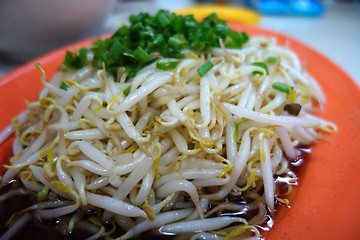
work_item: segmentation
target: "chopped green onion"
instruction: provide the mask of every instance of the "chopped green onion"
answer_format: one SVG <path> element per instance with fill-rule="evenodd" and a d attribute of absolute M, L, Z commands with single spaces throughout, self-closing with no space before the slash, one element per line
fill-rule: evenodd
<path fill-rule="evenodd" d="M 183 16 L 178 16 L 174 17 L 174 18 L 171 23 L 172 26 L 176 32 L 184 32 L 185 28 L 184 29 L 185 25 L 185 20 Z"/>
<path fill-rule="evenodd" d="M 131 88 L 131 85 L 129 85 L 123 92 L 124 95 L 127 96 L 128 96 L 129 93 Z"/>
<path fill-rule="evenodd" d="M 178 63 L 177 61 L 173 60 L 166 59 L 162 59 L 160 60 L 156 63 L 156 67 L 161 70 L 171 70 L 176 68 Z"/>
<path fill-rule="evenodd" d="M 186 40 L 182 34 L 176 34 L 174 35 L 168 39 L 168 43 L 170 47 L 174 48 L 176 50 L 180 50 L 184 48 L 185 48 L 186 44 Z"/>
<path fill-rule="evenodd" d="M 272 85 L 273 88 L 279 91 L 289 94 L 291 88 L 292 91 L 294 88 L 295 87 L 291 87 L 283 83 L 279 82 L 274 82 Z"/>
<path fill-rule="evenodd" d="M 163 36 L 159 35 L 155 37 L 153 41 L 153 43 L 156 47 L 160 47 L 164 45 L 165 44 L 165 40 L 164 40 Z"/>
<path fill-rule="evenodd" d="M 79 54 L 78 55 L 75 53 L 68 51 L 66 53 L 65 58 L 63 62 L 64 65 L 70 68 L 74 69 L 78 69 L 84 66 L 87 59 L 87 49 L 85 48 L 83 48 L 79 50 Z"/>
<path fill-rule="evenodd" d="M 145 63 L 151 59 L 150 55 L 143 49 L 140 47 L 139 47 L 135 49 L 134 54 L 135 57 L 140 60 L 141 63 Z"/>
<path fill-rule="evenodd" d="M 267 66 L 264 62 L 253 62 L 255 63 L 251 63 L 251 65 L 263 68 L 266 72 L 267 75 L 269 75 L 269 72 Z M 253 75 L 258 74 L 262 75 L 263 73 L 259 71 L 253 71 L 252 73 Z"/>
<path fill-rule="evenodd" d="M 66 91 L 68 90 L 69 86 L 69 85 L 63 82 L 62 82 L 60 86 L 60 89 L 62 89 Z"/>
<path fill-rule="evenodd" d="M 276 63 L 277 59 L 276 57 L 272 56 L 273 57 L 268 57 L 266 61 L 271 64 L 272 64 Z"/>
<path fill-rule="evenodd" d="M 161 10 L 153 16 L 146 13 L 141 13 L 129 16 L 130 25 L 120 27 L 110 38 L 95 41 L 90 49 L 94 55 L 92 62 L 93 67 L 101 69 L 105 63 L 105 70 L 116 75 L 120 67 L 126 69 L 129 77 L 135 75 L 137 71 L 153 61 L 152 53 L 160 53 L 161 57 L 166 58 L 184 58 L 183 50 L 187 48 L 192 51 L 201 52 L 205 54 L 211 54 L 210 47 L 220 47 L 219 40 L 223 38 L 226 48 L 241 48 L 243 44 L 247 42 L 249 38 L 245 32 L 240 33 L 231 30 L 225 21 L 212 14 L 198 22 L 193 15 L 182 16 L 165 10 Z M 64 65 L 74 69 L 82 67 L 86 62 L 87 58 L 86 49 L 80 49 L 78 53 L 67 52 L 64 62 Z"/>
<path fill-rule="evenodd" d="M 249 38 L 247 34 L 244 32 L 239 33 L 239 32 L 234 31 L 230 31 L 230 33 L 229 35 L 232 42 L 225 45 L 226 47 L 231 48 L 241 48 L 243 44 L 247 42 Z"/>
<path fill-rule="evenodd" d="M 230 27 L 227 25 L 223 23 L 217 23 L 215 27 L 216 32 L 222 34 L 223 36 L 227 36 L 230 30 Z"/>
<path fill-rule="evenodd" d="M 168 17 L 168 13 L 167 15 L 163 10 L 161 13 L 160 11 L 157 15 L 157 19 L 161 26 L 161 27 L 165 27 L 170 24 L 170 21 Z"/>
<path fill-rule="evenodd" d="M 201 66 L 197 69 L 197 71 L 201 77 L 205 75 L 213 66 L 213 63 L 209 60 L 206 62 Z"/>
<path fill-rule="evenodd" d="M 115 41 L 111 46 L 108 51 L 108 56 L 114 61 L 118 61 L 126 50 L 127 50 L 125 46 L 119 41 Z"/>
<path fill-rule="evenodd" d="M 48 186 L 44 186 L 44 187 L 41 191 L 37 193 L 38 200 L 41 201 L 45 200 L 49 192 L 49 188 Z"/>

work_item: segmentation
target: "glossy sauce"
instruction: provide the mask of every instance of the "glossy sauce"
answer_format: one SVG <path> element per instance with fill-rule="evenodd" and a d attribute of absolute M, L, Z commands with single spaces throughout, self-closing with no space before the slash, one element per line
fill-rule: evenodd
<path fill-rule="evenodd" d="M 29 239 L 29 235 L 33 239 L 42 240 L 46 240 L 50 238 L 53 240 L 75 240 L 88 238 L 93 235 L 77 228 L 69 235 L 64 235 L 60 233 L 59 228 L 64 222 L 62 218 L 52 221 L 44 222 L 34 217 L 31 221 L 16 234 L 12 239 L 17 240 Z M 36 203 L 36 197 L 26 195 L 28 196 L 17 196 L 5 201 L 0 201 L 0 236 L 2 236 L 7 230 L 5 226 L 6 222 L 14 213 L 23 209 Z M 312 149 L 306 148 L 299 148 L 302 152 L 301 157 L 293 161 L 289 165 L 290 170 L 294 172 L 300 180 L 306 168 L 306 160 Z M 175 238 L 172 236 L 155 234 L 153 230 L 142 235 L 132 239 L 160 239 L 169 240 Z M 224 211 L 222 215 L 243 217 L 248 220 L 257 214 L 257 210 L 253 211 L 237 212 Z M 280 192 L 286 192 L 287 190 L 286 186 L 288 177 L 277 177 L 276 183 L 280 189 Z M 9 184 L 0 189 L 0 196 L 11 189 L 19 188 L 19 181 L 13 181 Z M 268 213 L 266 223 L 258 227 L 265 231 L 269 231 L 274 222 Z M 234 197 L 230 196 L 225 201 L 241 203 L 248 203 L 249 201 L 241 197 Z M 285 211 L 290 207 L 282 203 L 276 201 L 276 211 Z M 125 232 L 118 230 L 111 236 L 116 237 L 121 236 Z M 293 193 L 289 196 L 290 204 L 294 199 L 290 198 Z M 88 213 L 85 218 L 89 217 L 94 213 Z M 296 187 L 294 186 L 292 192 L 296 192 Z M 297 185 L 298 181 L 295 184 L 291 183 L 291 185 Z"/>

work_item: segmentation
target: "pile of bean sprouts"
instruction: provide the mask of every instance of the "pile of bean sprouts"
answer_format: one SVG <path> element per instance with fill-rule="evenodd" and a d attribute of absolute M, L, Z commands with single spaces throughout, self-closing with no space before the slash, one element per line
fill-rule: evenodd
<path fill-rule="evenodd" d="M 321 131 L 332 132 L 336 130 L 335 125 L 313 115 L 325 102 L 324 96 L 315 80 L 307 74 L 296 55 L 285 46 L 279 46 L 273 38 L 253 37 L 240 49 L 227 49 L 223 47 L 211 49 L 211 55 L 184 50 L 186 58 L 178 60 L 176 69 L 166 71 L 157 69 L 155 63 L 148 65 L 131 77 L 121 70 L 116 78 L 104 69 L 96 69 L 91 66 L 92 53 L 88 52 L 88 64 L 79 70 L 71 70 L 63 66 L 49 83 L 41 66 L 36 67 L 43 72 L 41 80 L 44 86 L 36 102 L 28 103 L 28 109 L 15 119 L 12 124 L 1 133 L 1 142 L 14 132 L 13 155 L 1 180 L 3 186 L 15 179 L 21 182 L 23 191 L 9 192 L 1 196 L 2 200 L 21 194 L 36 194 L 48 187 L 49 191 L 41 201 L 21 211 L 1 239 L 10 238 L 34 217 L 42 219 L 56 219 L 66 215 L 70 216 L 66 230 L 68 234 L 76 228 L 86 228 L 92 234 L 88 239 L 107 238 L 130 239 L 146 232 L 171 235 L 175 238 L 200 239 L 227 239 L 240 238 L 257 239 L 261 237 L 258 227 L 267 222 L 274 213 L 276 201 L 287 204 L 287 199 L 280 194 L 277 179 L 282 176 L 288 176 L 289 191 L 297 176 L 289 169 L 291 162 L 300 156 L 299 146 L 308 145 L 322 138 Z M 280 82 L 294 87 L 290 94 L 272 88 L 273 82 Z M 201 78 L 196 70 L 209 59 L 214 66 Z M 283 108 L 287 104 L 297 104 L 302 107 L 297 114 L 291 114 Z M 268 69 L 268 73 L 261 67 L 251 64 L 255 62 L 265 62 Z M 89 209 L 96 211 L 96 217 L 89 218 L 86 214 Z M 111 230 L 104 227 L 106 222 L 113 223 Z M 62 82 L 70 87 L 66 90 L 60 88 Z M 276 62 L 266 63 L 269 57 L 275 58 Z M 130 93 L 123 93 L 130 85 Z"/>

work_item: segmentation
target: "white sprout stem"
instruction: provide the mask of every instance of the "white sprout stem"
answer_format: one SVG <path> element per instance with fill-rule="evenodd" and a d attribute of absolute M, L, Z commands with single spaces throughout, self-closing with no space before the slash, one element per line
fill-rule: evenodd
<path fill-rule="evenodd" d="M 88 192 L 86 192 L 88 203 L 93 206 L 102 208 L 116 214 L 120 214 L 124 216 L 131 217 L 142 217 L 146 218 L 147 216 L 145 212 L 139 208 L 133 205 L 117 199 L 110 197 L 102 195 L 95 194 Z"/>
<path fill-rule="evenodd" d="M 100 177 L 96 179 L 87 185 L 86 188 L 88 190 L 95 190 L 105 186 L 109 184 L 109 177 L 105 176 L 101 176 L 103 177 Z"/>
<path fill-rule="evenodd" d="M 79 160 L 75 161 L 72 161 L 68 163 L 68 166 L 74 166 L 81 167 L 89 171 L 99 175 L 108 177 L 111 176 L 111 171 L 96 163 L 92 161 L 88 160 Z"/>
<path fill-rule="evenodd" d="M 143 179 L 140 189 L 136 197 L 133 199 L 130 198 L 130 201 L 135 205 L 139 205 L 143 204 L 146 198 L 149 194 L 150 190 L 151 190 L 155 175 L 154 171 L 151 169 L 149 169 L 149 170 Z"/>
<path fill-rule="evenodd" d="M 79 127 L 79 122 L 77 121 L 70 121 L 66 123 L 61 123 L 59 122 L 48 125 L 48 129 L 51 130 L 57 130 L 61 128 L 64 130 L 74 130 L 79 128 L 80 126 Z"/>
<path fill-rule="evenodd" d="M 89 143 L 85 141 L 79 141 L 78 144 L 79 147 L 82 152 L 91 159 L 99 164 L 109 170 L 114 166 L 114 161 L 109 157 L 97 149 Z"/>
<path fill-rule="evenodd" d="M 274 172 L 276 171 L 276 167 L 280 164 L 283 157 L 283 152 L 281 148 L 280 148 L 278 144 L 276 144 L 276 146 L 274 148 L 273 152 L 273 156 L 271 157 L 271 161 L 272 171 Z"/>
<path fill-rule="evenodd" d="M 86 182 L 86 178 L 84 174 L 82 174 L 79 167 L 74 167 L 72 170 L 72 176 L 74 180 L 74 183 L 81 199 L 83 205 L 87 205 L 86 193 L 85 192 Z"/>
<path fill-rule="evenodd" d="M 199 125 L 196 127 L 200 128 L 203 128 L 207 126 L 210 122 L 210 99 L 211 95 L 210 90 L 209 81 L 206 75 L 200 79 L 200 110 L 203 122 Z"/>
<path fill-rule="evenodd" d="M 229 183 L 230 179 L 230 177 L 227 173 L 225 176 L 225 177 L 220 178 L 216 177 L 217 178 L 198 179 L 193 180 L 192 182 L 196 187 L 201 188 L 199 187 L 216 186 L 221 186 Z"/>
<path fill-rule="evenodd" d="M 194 127 L 188 118 L 183 111 L 181 111 L 180 107 L 180 103 L 179 105 L 174 99 L 167 104 L 170 112 L 175 117 L 190 130 L 195 132 Z"/>
<path fill-rule="evenodd" d="M 25 148 L 24 153 L 12 164 L 15 165 L 20 164 L 27 160 L 28 156 L 29 157 L 45 143 L 47 135 L 47 131 L 48 130 L 44 129 L 37 139 L 26 149 Z M 7 170 L 1 180 L 1 184 L 3 185 L 9 182 L 21 169 L 20 168 L 18 169 L 11 169 Z"/>
<path fill-rule="evenodd" d="M 64 135 L 64 136 L 66 139 L 75 140 L 94 140 L 99 139 L 97 140 L 103 139 L 108 137 L 100 130 L 96 128 L 93 129 L 79 130 L 69 132 Z"/>
<path fill-rule="evenodd" d="M 34 165 L 30 165 L 29 167 L 33 174 L 35 178 L 36 179 L 40 181 L 43 185 L 47 186 L 53 191 L 59 195 L 67 199 L 70 197 L 65 193 L 52 186 L 52 184 L 48 181 L 47 181 L 43 175 L 43 168 Z"/>
<path fill-rule="evenodd" d="M 182 178 L 187 179 L 205 179 L 214 178 L 218 176 L 222 171 L 222 169 L 207 169 L 195 168 L 191 168 L 189 169 L 185 169 L 180 172 Z M 168 183 L 170 181 L 175 180 L 180 177 L 178 172 L 171 172 L 170 174 L 164 175 L 155 181 L 154 186 L 155 189 L 159 187 L 164 184 Z"/>
<path fill-rule="evenodd" d="M 157 215 L 155 220 L 154 221 L 144 220 L 146 221 L 140 223 L 133 228 L 131 229 L 118 239 L 119 240 L 123 240 L 131 238 L 134 236 L 151 229 L 157 228 L 169 223 L 178 221 L 187 217 L 193 212 L 192 208 L 188 209 L 185 209 L 172 211 L 164 213 Z"/>
<path fill-rule="evenodd" d="M 189 150 L 188 147 L 186 139 L 184 138 L 182 134 L 180 134 L 177 130 L 173 129 L 169 131 L 169 135 L 170 135 L 179 151 L 184 154 L 191 155 L 197 152 L 195 151 L 197 150 Z"/>
<path fill-rule="evenodd" d="M 149 157 L 145 157 L 147 158 L 144 158 L 140 165 L 134 169 L 126 179 L 120 186 L 117 190 L 115 195 L 113 196 L 116 198 L 122 200 L 126 197 L 137 183 L 141 180 L 152 165 L 153 163 L 152 159 Z"/>
<path fill-rule="evenodd" d="M 37 216 L 43 219 L 54 219 L 58 217 L 63 216 L 67 214 L 71 213 L 77 210 L 81 204 L 81 202 L 79 201 L 75 201 L 77 202 L 73 205 L 55 208 L 53 209 L 39 210 L 34 214 Z"/>
<path fill-rule="evenodd" d="M 233 118 L 230 114 L 226 119 L 227 119 L 226 130 L 226 152 L 227 160 L 228 160 L 233 163 L 235 159 L 237 151 L 237 144 L 235 138 L 235 127 L 238 127 L 236 126 L 235 126 Z"/>
<path fill-rule="evenodd" d="M 307 127 L 315 127 L 320 125 L 321 124 L 317 121 L 312 120 L 303 118 L 287 116 L 275 116 L 267 114 L 260 113 L 255 111 L 247 110 L 249 109 L 239 107 L 232 104 L 226 103 L 224 103 L 224 106 L 232 113 L 241 118 L 243 117 L 246 118 L 271 125 L 278 125 L 283 126 L 289 129 L 293 128 L 294 126 Z"/>
<path fill-rule="evenodd" d="M 84 111 L 89 108 L 91 101 L 92 100 L 93 100 L 99 104 L 101 106 L 103 105 L 103 101 L 99 98 L 96 96 L 89 95 L 83 97 L 75 110 L 72 115 L 71 120 L 75 121 L 80 119 L 83 114 Z"/>
<path fill-rule="evenodd" d="M 133 80 L 132 79 L 130 93 L 134 92 L 145 80 L 147 78 L 152 74 L 155 72 L 156 64 L 152 64 L 142 69 L 138 72 Z"/>
<path fill-rule="evenodd" d="M 199 196 L 195 186 L 190 182 L 186 180 L 173 180 L 169 182 L 164 184 L 157 189 L 156 194 L 159 198 L 164 198 L 174 192 L 183 191 L 187 192 L 190 196 L 198 211 L 201 218 L 203 218 L 203 211 L 199 203 Z"/>
<path fill-rule="evenodd" d="M 275 130 L 279 137 L 284 151 L 288 158 L 289 157 L 291 159 L 295 159 L 296 157 L 296 156 L 292 142 L 288 132 L 286 128 L 282 127 L 275 127 Z"/>
<path fill-rule="evenodd" d="M 202 232 L 195 234 L 189 239 L 192 240 L 222 240 L 224 239 L 220 236 L 215 234 L 213 234 L 206 232 Z"/>
<path fill-rule="evenodd" d="M 263 113 L 267 113 L 283 104 L 286 98 L 286 97 L 285 93 L 279 92 L 274 98 L 273 100 L 259 110 L 259 112 Z"/>
<path fill-rule="evenodd" d="M 191 233 L 201 231 L 208 231 L 220 229 L 225 227 L 233 223 L 240 223 L 247 224 L 246 220 L 236 217 L 214 217 L 216 218 L 212 218 L 196 220 L 183 222 L 174 223 L 166 225 L 160 228 L 161 233 L 170 234 Z"/>
<path fill-rule="evenodd" d="M 244 108 L 245 108 L 247 103 L 250 96 L 253 91 L 253 88 L 252 84 L 249 84 L 245 90 L 241 93 L 240 98 L 238 102 L 237 106 Z"/>
<path fill-rule="evenodd" d="M 1 130 L 0 137 L 0 144 L 1 144 L 7 139 L 14 133 L 13 127 L 14 126 L 10 125 L 8 126 L 4 129 L 3 130 L 2 132 Z"/>
<path fill-rule="evenodd" d="M 243 135 L 241 140 L 241 144 L 238 152 L 235 159 L 234 163 L 234 167 L 231 172 L 230 174 L 230 178 L 229 182 L 225 185 L 217 192 L 213 194 L 205 195 L 200 196 L 202 197 L 206 197 L 210 199 L 214 199 L 219 200 L 225 197 L 231 190 L 237 181 L 246 164 L 250 151 L 250 146 L 251 142 L 250 137 L 249 135 L 252 130 L 253 129 L 248 129 Z"/>
<path fill-rule="evenodd" d="M 116 118 L 117 120 L 124 130 L 129 137 L 135 141 L 139 143 L 146 142 L 148 141 L 150 136 L 144 137 L 142 137 L 127 114 L 125 113 L 121 113 L 116 116 Z"/>
<path fill-rule="evenodd" d="M 120 165 L 115 166 L 114 170 L 112 171 L 118 175 L 123 175 L 129 173 L 135 169 L 143 160 L 145 157 L 145 155 L 141 155 L 143 156 L 135 157 L 134 156 L 134 160 L 132 162 Z"/>
<path fill-rule="evenodd" d="M 270 211 L 270 213 L 274 213 L 274 192 L 275 194 L 274 185 L 274 180 L 272 172 L 271 160 L 270 155 L 270 147 L 267 138 L 263 138 L 264 137 L 263 133 L 259 133 L 259 138 L 260 142 L 262 137 L 262 147 L 264 152 L 264 154 L 260 153 L 260 157 L 262 176 L 264 183 L 264 191 L 266 203 Z"/>
<path fill-rule="evenodd" d="M 172 72 L 159 72 L 153 74 L 149 77 L 153 81 L 149 81 L 149 83 L 143 85 L 132 93 L 129 94 L 120 104 L 116 109 L 116 112 L 119 113 L 124 112 L 128 110 L 146 96 L 162 85 L 171 81 L 172 79 Z"/>
<path fill-rule="evenodd" d="M 63 170 L 62 162 L 62 158 L 60 157 L 56 162 L 56 166 L 57 176 L 59 180 L 59 181 L 73 189 L 75 189 L 75 187 L 74 183 L 72 179 L 65 170 Z"/>

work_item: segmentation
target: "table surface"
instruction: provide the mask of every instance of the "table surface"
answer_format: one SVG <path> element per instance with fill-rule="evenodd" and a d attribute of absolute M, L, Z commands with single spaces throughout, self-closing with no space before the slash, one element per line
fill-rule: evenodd
<path fill-rule="evenodd" d="M 327 57 L 340 67 L 360 86 L 360 65 L 358 59 L 360 55 L 360 2 L 343 3 L 329 2 L 324 4 L 325 12 L 321 17 L 304 17 L 282 16 L 262 16 L 258 26 L 270 30 L 287 35 L 295 39 L 316 50 Z M 183 6 L 192 2 L 188 0 L 183 2 L 179 1 L 177 5 L 168 6 L 167 1 L 157 0 L 153 1 L 132 1 L 118 2 L 118 5 L 114 12 L 105 22 L 104 27 L 104 31 L 110 31 L 119 25 L 125 23 L 129 15 L 137 12 L 144 11 L 154 13 L 159 9 L 166 9 L 175 10 L 176 7 L 185 7 Z M 13 70 L 20 65 L 2 60 L 0 63 L 0 77 Z"/>

